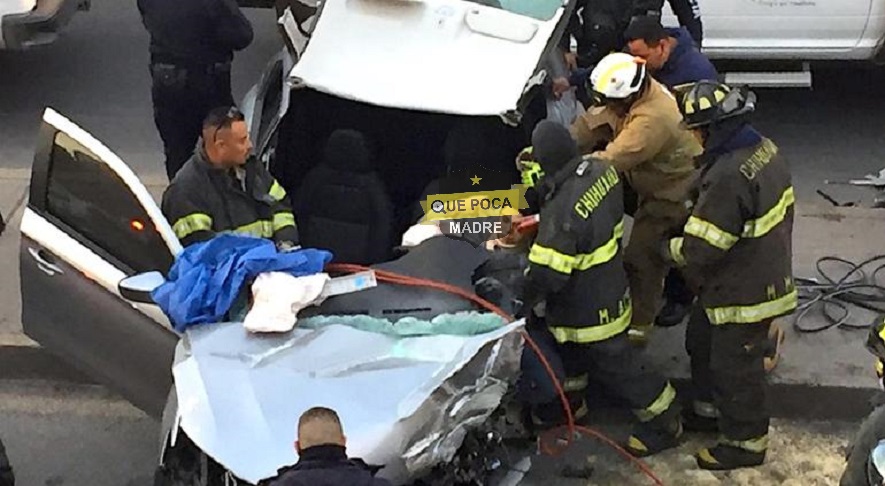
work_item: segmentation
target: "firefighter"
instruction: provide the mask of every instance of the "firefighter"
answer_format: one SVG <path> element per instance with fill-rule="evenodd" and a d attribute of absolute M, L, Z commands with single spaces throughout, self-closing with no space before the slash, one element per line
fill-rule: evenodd
<path fill-rule="evenodd" d="M 792 275 L 792 232 L 794 195 L 789 167 L 772 141 L 760 135 L 747 121 L 755 106 L 755 95 L 745 88 L 736 89 L 711 81 L 700 81 L 689 90 L 680 104 L 685 124 L 703 144 L 704 154 L 697 159 L 701 174 L 691 214 L 680 237 L 671 239 L 663 251 L 674 263 L 683 268 L 686 278 L 697 291 L 701 307 L 692 312 L 687 333 L 687 345 L 691 359 L 692 377 L 700 399 L 693 408 L 699 415 L 716 416 L 721 439 L 715 447 L 700 450 L 695 458 L 702 469 L 725 470 L 762 464 L 766 455 L 770 417 L 766 407 L 764 358 L 769 329 L 773 319 L 791 313 L 797 306 L 797 294 Z"/>
<path fill-rule="evenodd" d="M 674 96 L 662 85 L 647 75 L 644 60 L 624 53 L 609 54 L 594 70 L 589 83 L 596 106 L 580 117 L 571 127 L 571 131 L 582 153 L 589 154 L 610 164 L 621 173 L 629 186 L 637 195 L 637 207 L 633 215 L 634 225 L 624 256 L 634 307 L 630 336 L 638 343 L 643 343 L 658 311 L 668 266 L 659 253 L 660 244 L 682 227 L 689 214 L 685 204 L 696 174 L 693 160 L 702 150 L 697 140 L 681 126 L 681 116 Z"/>
<path fill-rule="evenodd" d="M 588 375 L 628 403 L 639 420 L 626 446 L 636 456 L 646 456 L 677 445 L 682 429 L 675 389 L 669 382 L 643 367 L 641 355 L 630 345 L 627 334 L 632 308 L 619 240 L 623 230 L 623 196 L 620 176 L 614 168 L 589 158 L 580 158 L 574 141 L 565 127 L 550 121 L 541 121 L 534 131 L 532 139 L 533 155 L 545 174 L 537 185 L 540 208 L 540 224 L 536 238 L 529 252 L 529 267 L 524 285 L 522 313 L 531 313 L 543 302 L 543 314 L 548 329 L 556 340 L 566 373 L 565 389 L 574 397 L 585 390 Z M 545 409 L 559 409 L 558 401 Z"/>
<path fill-rule="evenodd" d="M 227 232 L 273 239 L 280 250 L 289 250 L 297 247 L 298 233 L 290 202 L 284 189 L 251 153 L 252 147 L 243 114 L 234 107 L 213 109 L 206 118 L 197 150 L 175 177 L 163 195 L 162 210 L 184 246 L 211 238 L 216 233 Z"/>

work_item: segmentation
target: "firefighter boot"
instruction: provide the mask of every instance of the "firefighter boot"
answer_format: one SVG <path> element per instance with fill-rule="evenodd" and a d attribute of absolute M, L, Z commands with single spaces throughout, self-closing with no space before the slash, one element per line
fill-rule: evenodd
<path fill-rule="evenodd" d="M 552 428 L 558 426 L 565 425 L 567 421 L 561 400 L 559 398 L 547 404 L 533 407 L 531 415 L 532 424 L 536 430 L 543 430 Z M 586 417 L 589 411 L 586 401 L 581 395 L 570 393 L 566 394 L 572 413 L 573 419 L 576 423 Z"/>
<path fill-rule="evenodd" d="M 647 457 L 678 446 L 683 433 L 682 418 L 678 415 L 676 417 L 665 420 L 667 421 L 655 420 L 651 422 L 638 424 L 634 429 L 633 433 L 629 438 L 625 447 L 630 453 L 636 457 Z"/>
<path fill-rule="evenodd" d="M 722 443 L 714 447 L 701 449 L 696 455 L 697 464 L 701 469 L 719 471 L 730 470 L 747 467 L 759 466 L 764 462 L 766 454 L 766 448 L 759 449 L 755 448 L 753 450 L 735 445 Z"/>

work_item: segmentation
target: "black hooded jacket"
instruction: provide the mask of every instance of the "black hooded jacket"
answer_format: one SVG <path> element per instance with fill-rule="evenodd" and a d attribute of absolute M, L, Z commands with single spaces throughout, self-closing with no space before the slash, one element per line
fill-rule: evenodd
<path fill-rule="evenodd" d="M 277 476 L 260 482 L 258 486 L 391 486 L 387 480 L 375 477 L 378 468 L 372 468 L 360 459 L 347 459 L 345 447 L 334 445 L 321 445 L 308 448 L 302 451 L 299 460 L 295 465 L 280 469 Z"/>

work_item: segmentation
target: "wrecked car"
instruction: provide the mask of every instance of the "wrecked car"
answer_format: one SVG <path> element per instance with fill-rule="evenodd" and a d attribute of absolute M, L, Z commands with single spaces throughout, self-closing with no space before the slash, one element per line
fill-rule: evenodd
<path fill-rule="evenodd" d="M 504 324 L 481 333 L 461 331 L 446 335 L 390 336 L 331 321 L 324 327 L 295 329 L 291 334 L 264 339 L 249 337 L 238 323 L 220 323 L 180 334 L 147 296 L 183 249 L 148 189 L 118 156 L 67 118 L 47 108 L 38 134 L 28 202 L 21 221 L 20 267 L 23 329 L 28 336 L 163 422 L 157 485 L 250 484 L 297 460 L 291 446 L 298 410 L 314 390 L 322 389 L 324 402 L 343 408 L 352 453 L 384 466 L 383 473 L 401 484 L 422 480 L 427 484 L 490 484 L 492 474 L 505 472 L 485 448 L 498 444 L 494 422 L 517 371 L 521 323 Z M 284 25 L 289 41 L 244 102 L 257 154 L 289 193 L 297 194 L 304 174 L 320 160 L 323 142 L 336 128 L 358 129 L 373 141 L 379 166 L 396 208 L 412 207 L 427 182 L 444 172 L 442 148 L 448 130 L 465 123 L 482 130 L 500 151 L 499 164 L 512 172 L 515 155 L 526 144 L 534 122 L 531 104 L 545 101 L 539 93 L 549 55 L 554 49 L 573 5 L 555 0 L 478 3 L 461 0 L 419 1 L 358 0 L 319 3 L 312 14 Z M 439 298 L 439 292 L 399 288 L 400 294 L 373 297 L 380 307 L 361 308 L 344 296 L 326 301 L 315 318 L 360 312 L 425 319 L 481 310 L 460 298 Z M 454 269 L 450 262 L 483 250 L 441 235 L 388 263 L 413 276 L 428 277 L 440 268 L 452 271 L 436 278 L 467 280 L 473 268 Z M 378 400 L 359 410 L 346 406 L 356 393 Z M 349 359 L 335 360 L 323 355 L 323 348 Z M 381 294 L 391 285 L 380 285 L 371 291 Z"/>

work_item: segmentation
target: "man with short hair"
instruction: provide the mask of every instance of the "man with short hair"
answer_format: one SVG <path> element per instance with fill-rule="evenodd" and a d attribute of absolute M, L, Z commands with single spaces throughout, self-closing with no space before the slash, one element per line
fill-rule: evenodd
<path fill-rule="evenodd" d="M 273 239 L 281 251 L 295 248 L 298 243 L 298 234 L 290 202 L 285 190 L 252 154 L 252 145 L 243 114 L 234 107 L 213 109 L 205 119 L 197 150 L 177 174 L 163 195 L 162 210 L 184 246 L 211 238 L 218 233 L 227 232 Z"/>
<path fill-rule="evenodd" d="M 324 407 L 314 407 L 302 414 L 298 423 L 298 438 L 294 445 L 300 459 L 295 465 L 279 469 L 277 476 L 261 482 L 259 486 L 336 486 L 343 485 L 366 486 L 391 486 L 387 480 L 374 477 L 378 469 L 371 467 L 359 459 L 348 459 L 346 452 L 346 440 L 339 417 L 335 411 Z"/>
<path fill-rule="evenodd" d="M 686 28 L 664 28 L 658 18 L 649 16 L 637 19 L 626 30 L 624 35 L 630 53 L 646 60 L 646 66 L 655 79 L 672 90 L 680 86 L 704 80 L 718 81 L 718 73 L 709 59 L 694 46 L 691 35 Z"/>

